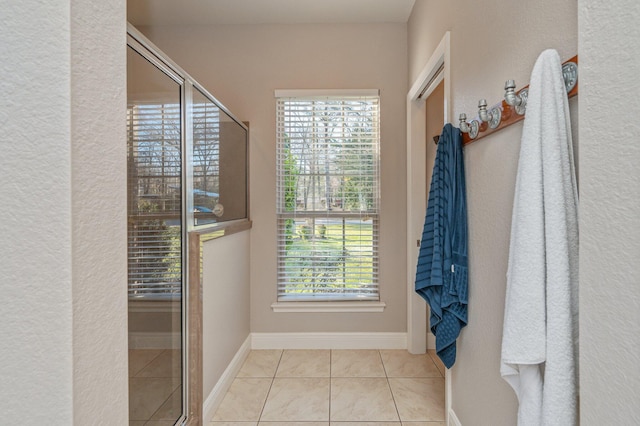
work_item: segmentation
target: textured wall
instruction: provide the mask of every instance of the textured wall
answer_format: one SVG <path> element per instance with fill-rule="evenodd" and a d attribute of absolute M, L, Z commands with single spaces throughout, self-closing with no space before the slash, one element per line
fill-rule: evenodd
<path fill-rule="evenodd" d="M 71 5 L 71 143 L 73 309 L 74 425 L 94 424 L 98 421 L 105 424 L 126 424 L 128 418 L 127 311 L 126 144 L 126 121 L 124 117 L 126 102 L 126 2 L 122 0 L 92 1 L 72 0 Z"/>
<path fill-rule="evenodd" d="M 252 230 L 251 236 L 251 332 L 312 332 L 316 331 L 355 332 L 401 332 L 406 330 L 406 245 L 405 108 L 407 87 L 406 24 L 380 24 L 374 25 L 228 25 L 213 27 L 172 27 L 140 28 L 147 36 L 217 97 L 238 117 L 251 123 L 250 178 Z M 381 155 L 382 193 L 380 247 L 380 280 L 382 300 L 388 304 L 384 313 L 312 314 L 273 313 L 270 306 L 276 300 L 275 111 L 274 89 L 289 89 L 319 88 L 381 88 Z"/>
<path fill-rule="evenodd" d="M 581 179 L 580 196 L 580 351 L 581 425 L 617 424 L 624 425 L 640 424 L 640 334 L 637 327 L 640 322 L 640 197 L 640 146 L 638 142 L 640 102 L 640 60 L 640 28 L 638 24 L 640 5 L 636 0 L 625 0 L 606 5 L 594 0 L 579 0 L 579 24 L 581 29 L 579 43 L 581 85 L 579 98 L 580 108 Z"/>
<path fill-rule="evenodd" d="M 0 258 L 4 303 L 1 316 L 0 394 L 2 422 L 8 424 L 72 424 L 72 377 L 71 204 L 70 91 L 70 15 L 68 3 L 41 3 L 36 9 L 17 2 L 3 2 L 3 23 L 0 27 L 0 75 L 0 91 L 3 95 L 0 110 L 2 153 L 0 157 L 0 171 L 2 175 L 0 221 L 2 228 L 2 254 Z"/>
<path fill-rule="evenodd" d="M 124 1 L 111 0 L 92 4 L 81 2 L 36 3 L 4 2 L 0 49 L 2 55 L 0 88 L 5 100 L 0 107 L 3 152 L 0 163 L 4 183 L 0 188 L 3 252 L 1 256 L 4 294 L 8 299 L 2 314 L 0 380 L 2 422 L 8 424 L 35 425 L 46 424 L 127 424 L 126 263 L 126 175 L 124 155 L 125 125 Z"/>
<path fill-rule="evenodd" d="M 452 371 L 453 410 L 464 426 L 512 426 L 516 423 L 517 400 L 509 385 L 502 380 L 499 371 L 511 214 L 522 124 L 520 123 L 466 147 L 465 151 L 470 247 L 470 274 L 469 325 L 463 331 L 459 340 L 457 361 Z M 556 48 L 564 60 L 577 54 L 577 18 L 576 1 L 511 2 L 503 0 L 472 1 L 460 0 L 445 2 L 434 0 L 417 0 L 408 24 L 409 84 L 413 83 L 447 30 L 451 31 L 451 87 L 453 120 L 462 112 L 476 116 L 478 99 L 485 98 L 491 104 L 501 101 L 505 79 L 515 79 L 519 88 L 528 84 L 532 67 L 539 53 L 546 48 Z M 574 99 L 571 104 L 575 135 L 577 103 Z"/>
<path fill-rule="evenodd" d="M 249 306 L 249 246 L 250 232 L 246 231 L 204 243 L 203 254 L 203 399 L 207 398 L 238 350 L 250 333 L 249 326 L 250 317 Z"/>

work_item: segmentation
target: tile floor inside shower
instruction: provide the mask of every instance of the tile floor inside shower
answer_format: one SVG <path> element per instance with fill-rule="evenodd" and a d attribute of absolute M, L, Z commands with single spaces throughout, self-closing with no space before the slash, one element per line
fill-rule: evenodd
<path fill-rule="evenodd" d="M 164 349 L 131 349 L 129 353 L 129 426 L 173 426 L 175 422 L 180 416 L 182 409 L 181 363 L 180 350 Z"/>
<path fill-rule="evenodd" d="M 444 426 L 444 367 L 435 354 L 411 355 L 405 350 L 252 350 L 214 415 L 210 426 L 273 426 L 279 424 L 286 426 L 326 426 L 330 425 L 351 426 L 384 426 L 388 425 L 405 426 Z"/>

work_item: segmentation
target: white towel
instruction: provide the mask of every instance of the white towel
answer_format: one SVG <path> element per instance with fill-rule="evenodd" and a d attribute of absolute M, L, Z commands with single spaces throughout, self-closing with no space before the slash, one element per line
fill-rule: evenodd
<path fill-rule="evenodd" d="M 577 348 L 578 326 L 577 284 L 578 274 L 578 225 L 577 218 L 578 200 L 573 158 L 568 102 L 562 74 L 560 58 L 555 50 L 545 50 L 538 59 L 532 73 L 522 137 L 513 210 L 502 347 L 501 375 L 513 387 L 519 399 L 518 426 L 577 425 Z"/>

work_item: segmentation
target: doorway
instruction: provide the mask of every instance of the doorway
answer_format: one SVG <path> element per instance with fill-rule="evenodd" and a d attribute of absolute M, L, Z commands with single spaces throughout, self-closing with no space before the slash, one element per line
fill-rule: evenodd
<path fill-rule="evenodd" d="M 425 120 L 426 128 L 425 169 L 425 196 L 424 201 L 426 205 L 428 199 L 432 175 L 437 148 L 437 141 L 442 130 L 445 120 L 444 116 L 445 106 L 445 83 L 443 79 L 425 100 L 425 107 L 426 113 Z M 435 336 L 431 333 L 428 322 L 429 316 L 429 310 L 427 306 L 426 318 L 427 326 L 426 330 L 427 336 L 427 349 L 435 349 Z"/>
<path fill-rule="evenodd" d="M 407 95 L 407 256 L 407 349 L 414 354 L 424 353 L 427 348 L 427 314 L 425 301 L 414 292 L 416 266 L 426 210 L 426 202 L 436 148 L 432 136 L 440 133 L 443 123 L 451 121 L 451 109 L 450 67 L 451 63 L 450 44 L 450 32 L 446 32 L 424 67 L 415 79 Z M 437 101 L 443 114 L 443 118 L 433 117 L 436 130 L 430 130 L 427 134 L 427 111 L 426 100 L 442 83 L 443 101 Z M 445 413 L 448 418 L 451 401 L 451 371 L 445 370 Z M 425 164 L 428 160 L 431 164 L 428 172 Z M 433 340 L 429 346 L 435 347 Z"/>

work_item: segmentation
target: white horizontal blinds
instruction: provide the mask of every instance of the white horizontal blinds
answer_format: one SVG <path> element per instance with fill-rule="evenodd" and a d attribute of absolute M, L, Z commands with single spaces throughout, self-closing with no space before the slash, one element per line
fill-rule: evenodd
<path fill-rule="evenodd" d="M 192 111 L 193 123 L 193 153 L 192 157 L 193 171 L 193 187 L 195 224 L 200 225 L 217 222 L 212 212 L 219 198 L 220 174 L 220 108 L 208 99 L 196 89 L 194 91 Z"/>
<path fill-rule="evenodd" d="M 307 95 L 296 93 L 297 96 L 277 97 L 277 138 L 278 300 L 379 300 L 378 285 L 379 135 L 379 97 L 367 95 Z"/>
<path fill-rule="evenodd" d="M 144 104 L 129 106 L 128 111 L 128 260 L 128 286 L 130 298 L 164 298 L 179 297 L 181 292 L 181 126 L 180 104 Z"/>

